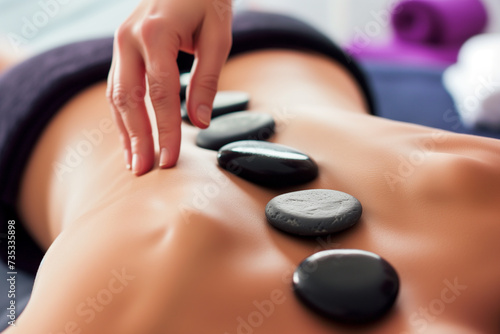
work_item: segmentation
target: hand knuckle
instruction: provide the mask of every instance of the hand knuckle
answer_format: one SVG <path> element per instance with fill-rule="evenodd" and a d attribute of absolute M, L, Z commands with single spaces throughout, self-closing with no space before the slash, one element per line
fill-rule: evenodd
<path fill-rule="evenodd" d="M 156 62 L 151 62 L 148 64 L 147 71 L 147 75 L 149 79 L 150 82 L 156 82 L 154 83 L 164 84 L 165 80 L 169 79 L 171 74 L 167 71 L 162 69 L 162 67 L 160 63 Z"/>
<path fill-rule="evenodd" d="M 168 20 L 162 17 L 154 17 L 148 16 L 139 23 L 138 28 L 138 33 L 142 39 L 146 42 L 153 43 L 158 40 L 159 35 L 162 39 L 167 34 L 173 30 L 169 25 Z"/>
<path fill-rule="evenodd" d="M 129 103 L 135 106 L 139 103 L 144 100 L 145 92 L 146 90 L 144 86 L 140 85 L 135 85 L 131 90 L 131 94 L 129 94 Z"/>
<path fill-rule="evenodd" d="M 130 42 L 131 37 L 131 33 L 130 28 L 127 24 L 123 24 L 116 30 L 115 35 L 115 41 L 117 44 L 120 49 L 123 45 L 124 45 Z"/>
<path fill-rule="evenodd" d="M 202 89 L 207 91 L 211 94 L 215 95 L 217 91 L 217 89 L 219 77 L 217 74 L 203 74 L 198 77 L 194 83 L 194 85 Z"/>
<path fill-rule="evenodd" d="M 153 82 L 155 83 L 150 84 L 149 90 L 149 94 L 151 99 L 154 103 L 165 103 L 172 97 L 167 88 L 164 84 L 157 82 Z"/>
<path fill-rule="evenodd" d="M 158 42 L 160 41 L 162 45 L 167 45 L 166 49 L 161 51 L 174 58 L 171 59 L 176 59 L 178 50 L 180 46 L 181 38 L 178 33 L 177 26 L 165 18 L 163 17 L 158 17 L 154 18 L 148 17 L 139 23 L 135 32 L 146 48 L 152 48 L 158 47 Z"/>
<path fill-rule="evenodd" d="M 119 86 L 115 86 L 112 93 L 111 97 L 110 97 L 113 104 L 117 109 L 119 111 L 122 113 L 127 111 L 129 107 L 129 97 L 128 93 L 124 87 Z"/>
<path fill-rule="evenodd" d="M 149 16 L 148 16 L 140 22 L 139 27 L 138 25 L 138 30 L 141 36 L 146 40 L 148 40 L 160 33 L 163 29 L 163 26 L 161 21 L 157 18 L 153 18 Z"/>

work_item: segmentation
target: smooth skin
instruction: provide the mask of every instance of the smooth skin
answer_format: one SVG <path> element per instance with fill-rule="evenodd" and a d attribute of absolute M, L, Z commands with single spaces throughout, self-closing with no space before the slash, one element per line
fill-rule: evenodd
<path fill-rule="evenodd" d="M 160 147 L 158 164 L 162 168 L 175 166 L 179 156 L 181 140 L 180 90 L 179 75 L 176 61 L 179 50 L 195 55 L 195 60 L 192 70 L 192 78 L 187 93 L 187 104 L 188 114 L 192 123 L 202 129 L 208 127 L 210 123 L 213 102 L 217 89 L 220 71 L 226 60 L 231 47 L 231 25 L 232 19 L 231 0 L 143 0 L 127 20 L 120 26 L 115 35 L 114 54 L 108 80 L 107 96 L 117 125 L 124 150 L 126 166 L 137 175 L 141 175 L 152 169 L 155 160 L 154 141 L 152 134 L 152 126 L 156 126 L 159 134 L 157 141 Z M 154 119 L 147 114 L 145 103 L 145 94 L 150 97 L 155 114 Z"/>
<path fill-rule="evenodd" d="M 348 71 L 324 56 L 284 50 L 268 50 L 244 54 L 230 59 L 223 69 L 218 89 L 247 91 L 252 96 L 251 112 L 270 112 L 277 120 L 277 132 L 270 141 L 294 147 L 311 155 L 320 166 L 319 177 L 311 183 L 278 191 L 259 187 L 217 167 L 216 152 L 197 147 L 194 142 L 199 129 L 182 123 L 183 154 L 175 168 L 164 170 L 157 167 L 139 179 L 122 167 L 122 151 L 105 98 L 106 83 L 90 87 L 76 96 L 57 114 L 38 142 L 24 174 L 18 206 L 26 227 L 46 252 L 30 301 L 15 326 L 4 331 L 8 334 L 87 334 L 233 334 L 238 333 L 273 334 L 279 333 L 346 334 L 494 334 L 500 333 L 500 269 L 498 265 L 500 218 L 500 148 L 498 140 L 458 134 L 369 116 L 360 90 Z M 372 251 L 389 261 L 400 274 L 401 290 L 394 308 L 382 321 L 362 327 L 349 327 L 323 319 L 302 305 L 291 290 L 291 273 L 302 260 L 319 250 L 348 248 Z M 267 224 L 264 212 L 267 201 L 283 192 L 316 188 L 336 189 L 356 196 L 364 206 L 363 215 L 356 228 L 321 239 L 296 238 L 278 231 Z M 68 155 L 67 146 L 76 148 L 88 132 L 100 130 L 102 138 L 71 172 L 58 173 L 53 163 L 63 163 Z M 266 305 L 267 312 L 259 318 L 257 305 Z M 401 160 L 410 161 L 410 167 L 402 168 Z M 244 331 L 242 321 L 253 327 Z M 147 103 L 150 116 L 155 110 Z"/>

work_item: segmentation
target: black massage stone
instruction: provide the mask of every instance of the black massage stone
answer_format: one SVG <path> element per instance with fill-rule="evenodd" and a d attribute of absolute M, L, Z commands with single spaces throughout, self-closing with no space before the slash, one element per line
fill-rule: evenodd
<path fill-rule="evenodd" d="M 274 198 L 267 204 L 265 212 L 268 222 L 276 228 L 289 233 L 301 236 L 319 236 L 338 232 L 346 229 L 352 226 L 358 222 L 362 213 L 362 207 L 359 201 L 354 197 L 350 195 L 339 191 L 323 189 L 314 189 L 292 192 L 281 195 Z"/>
<path fill-rule="evenodd" d="M 195 143 L 200 147 L 213 150 L 218 150 L 223 146 L 229 143 L 242 140 L 267 140 L 274 134 L 275 124 L 273 117 L 268 114 L 242 111 L 220 116 L 212 121 L 210 127 L 199 132 Z"/>
<path fill-rule="evenodd" d="M 245 140 L 228 144 L 222 147 L 218 153 L 218 162 L 221 167 L 240 177 L 257 184 L 273 188 L 302 184 L 310 181 L 316 178 L 318 174 L 318 167 L 314 161 L 305 154 L 289 147 L 263 141 Z"/>
<path fill-rule="evenodd" d="M 184 73 L 180 75 L 180 82 L 181 86 L 180 91 L 180 97 L 181 101 L 184 101 L 186 98 L 186 94 L 187 86 L 189 85 L 191 77 L 191 75 L 188 71 L 188 73 Z"/>
<path fill-rule="evenodd" d="M 397 273 L 389 263 L 377 255 L 366 251 L 347 249 L 337 250 L 328 250 L 317 253 L 304 260 L 294 272 L 293 281 L 294 291 L 301 301 L 317 312 L 339 322 L 362 324 L 374 321 L 380 318 L 390 310 L 396 300 L 399 289 L 399 278 Z"/>
<path fill-rule="evenodd" d="M 216 94 L 213 105 L 212 119 L 219 116 L 233 112 L 246 110 L 250 99 L 249 94 L 244 92 L 238 91 L 221 91 Z M 184 121 L 190 122 L 188 115 L 186 105 L 184 101 L 181 105 L 181 116 Z"/>

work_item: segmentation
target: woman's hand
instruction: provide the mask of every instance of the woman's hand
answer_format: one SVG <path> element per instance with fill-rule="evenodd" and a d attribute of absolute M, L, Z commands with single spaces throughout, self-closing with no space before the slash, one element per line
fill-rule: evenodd
<path fill-rule="evenodd" d="M 155 159 L 151 123 L 147 113 L 144 99 L 148 91 L 155 112 L 159 136 L 160 157 L 159 162 L 160 167 L 167 168 L 175 165 L 179 156 L 181 137 L 180 91 L 179 74 L 176 59 L 179 50 L 194 54 L 195 60 L 192 71 L 192 78 L 187 93 L 187 108 L 191 122 L 202 129 L 208 127 L 211 117 L 213 99 L 216 93 L 220 71 L 227 58 L 231 45 L 231 0 L 143 0 L 129 18 L 120 26 L 115 35 L 113 60 L 108 79 L 107 96 L 117 123 L 124 148 L 127 167 L 137 175 L 144 174 L 152 168 Z"/>

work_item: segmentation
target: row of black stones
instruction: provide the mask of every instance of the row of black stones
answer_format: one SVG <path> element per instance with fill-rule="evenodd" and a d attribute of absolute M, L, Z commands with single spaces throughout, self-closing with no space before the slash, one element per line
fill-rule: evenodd
<path fill-rule="evenodd" d="M 393 267 L 386 261 L 377 255 L 366 251 L 341 249 L 318 252 L 305 259 L 296 270 L 293 277 L 293 284 L 296 295 L 307 305 L 320 313 L 338 321 L 357 323 L 364 323 L 376 320 L 383 316 L 394 304 L 399 290 L 399 278 Z M 355 197 L 339 191 L 323 189 L 313 189 L 287 193 L 274 198 L 267 204 L 265 212 L 268 222 L 276 228 L 285 232 L 304 237 L 325 235 L 340 232 L 353 226 L 358 222 L 362 214 L 362 205 Z"/>
<path fill-rule="evenodd" d="M 274 133 L 275 123 L 271 115 L 261 113 L 251 113 L 243 111 L 247 107 L 249 100 L 248 94 L 241 92 L 218 92 L 214 102 L 211 126 L 197 135 L 196 143 L 199 147 L 218 151 L 218 162 L 221 167 L 234 174 L 249 181 L 263 186 L 276 188 L 302 184 L 314 180 L 318 174 L 318 166 L 309 156 L 292 148 L 263 141 L 269 139 Z M 324 250 L 313 254 L 300 263 L 293 276 L 293 285 L 295 293 L 303 303 L 319 313 L 337 321 L 355 323 L 365 323 L 379 319 L 391 308 L 397 297 L 399 289 L 399 276 L 391 265 L 378 255 L 365 251 L 348 249 Z M 274 227 L 284 232 L 304 237 L 319 236 L 340 232 L 353 226 L 358 222 L 362 214 L 362 205 L 355 197 L 342 192 L 324 189 L 315 189 L 286 193 L 276 197 L 267 204 L 265 212 L 268 222 Z M 181 94 L 185 92 L 188 81 L 185 75 L 181 83 Z M 187 112 L 183 103 L 182 111 L 183 119 L 188 121 Z"/>
<path fill-rule="evenodd" d="M 244 110 L 248 107 L 249 100 L 250 98 L 248 93 L 239 91 L 224 91 L 216 93 L 212 108 L 212 118 L 227 114 L 233 112 Z M 181 116 L 184 121 L 190 123 L 185 101 L 187 90 L 191 77 L 190 73 L 184 73 L 180 75 L 180 88 L 181 110 Z"/>

